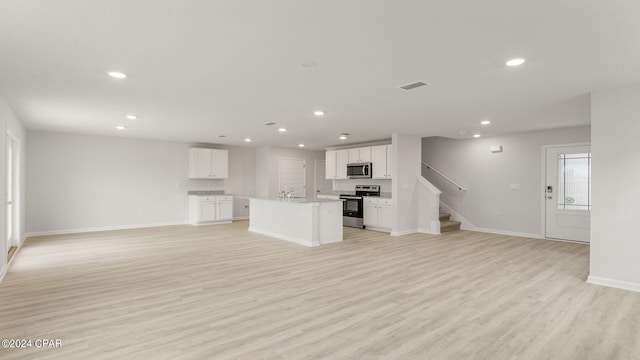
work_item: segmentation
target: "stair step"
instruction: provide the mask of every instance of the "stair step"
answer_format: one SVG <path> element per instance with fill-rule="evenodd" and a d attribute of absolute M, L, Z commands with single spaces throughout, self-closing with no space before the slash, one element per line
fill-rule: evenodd
<path fill-rule="evenodd" d="M 440 232 L 442 233 L 447 232 L 456 231 L 460 230 L 461 222 L 459 221 L 450 220 L 440 221 Z"/>
<path fill-rule="evenodd" d="M 451 214 L 444 212 L 440 212 L 439 215 L 439 220 L 441 221 L 445 221 L 450 220 Z"/>

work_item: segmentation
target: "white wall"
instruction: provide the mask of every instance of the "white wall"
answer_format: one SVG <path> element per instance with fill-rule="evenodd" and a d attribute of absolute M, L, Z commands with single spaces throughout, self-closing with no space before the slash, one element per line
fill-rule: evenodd
<path fill-rule="evenodd" d="M 5 129 L 5 134 L 9 134 L 17 141 L 14 146 L 14 151 L 17 151 L 18 163 L 14 165 L 15 175 L 18 181 L 15 185 L 16 196 L 14 198 L 14 205 L 16 208 L 17 218 L 14 223 L 15 234 L 14 234 L 13 245 L 21 245 L 24 240 L 25 228 L 25 171 L 26 161 L 24 148 L 26 143 L 25 129 L 3 97 L 0 96 L 0 128 Z M 6 190 L 6 136 L 0 136 L 0 187 Z M 0 270 L 0 279 L 2 278 L 6 270 L 8 250 L 4 235 L 2 235 L 2 241 L 0 241 Z M 0 234 L 6 234 L 6 206 L 0 206 Z M 2 190 L 0 193 L 0 202 L 6 205 L 6 191 Z"/>
<path fill-rule="evenodd" d="M 418 200 L 419 196 L 418 189 L 418 180 L 421 174 L 421 138 L 416 136 L 393 133 L 392 138 L 392 197 L 395 206 L 396 212 L 391 234 L 394 235 L 402 235 L 419 231 L 418 216 Z"/>
<path fill-rule="evenodd" d="M 31 233 L 174 223 L 186 222 L 188 211 L 186 194 L 188 190 L 224 190 L 228 193 L 252 195 L 255 190 L 255 152 L 253 148 L 214 146 L 229 149 L 229 180 L 188 180 L 188 149 L 196 144 L 111 137 L 29 131 L 27 149 L 27 232 Z M 234 203 L 234 216 L 244 216 L 248 211 Z"/>
<path fill-rule="evenodd" d="M 631 289 L 640 291 L 640 238 L 636 227 L 640 210 L 640 191 L 637 186 L 640 182 L 640 149 L 637 138 L 640 131 L 640 85 L 592 93 L 592 150 L 593 156 L 592 179 L 593 183 L 592 192 L 593 205 L 591 225 L 590 282 Z"/>
<path fill-rule="evenodd" d="M 314 183 L 315 175 L 314 160 L 325 160 L 325 152 L 316 150 L 308 150 L 296 148 L 289 148 L 269 146 L 264 146 L 256 149 L 256 194 L 260 196 L 275 197 L 279 190 L 279 160 L 282 158 L 293 158 L 306 160 L 306 196 L 310 198 L 314 197 Z"/>
<path fill-rule="evenodd" d="M 468 191 L 460 191 L 453 185 L 431 171 L 423 167 L 422 172 L 426 178 L 442 191 L 441 201 L 460 214 L 477 228 L 530 235 L 542 236 L 541 221 L 542 171 L 542 145 L 549 145 L 590 142 L 591 129 L 587 126 L 475 139 L 457 140 L 438 137 L 422 138 L 422 159 L 463 186 L 469 187 Z M 491 145 L 503 145 L 503 153 L 490 153 Z M 521 184 L 521 191 L 515 191 L 510 189 L 510 184 Z"/>

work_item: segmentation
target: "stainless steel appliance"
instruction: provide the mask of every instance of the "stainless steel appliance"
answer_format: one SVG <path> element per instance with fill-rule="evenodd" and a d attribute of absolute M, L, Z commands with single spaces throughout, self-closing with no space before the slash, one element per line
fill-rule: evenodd
<path fill-rule="evenodd" d="M 356 185 L 355 190 L 355 195 L 347 194 L 341 194 L 339 199 L 343 199 L 343 225 L 346 226 L 364 229 L 363 216 L 364 211 L 363 196 L 380 196 L 380 185 Z"/>
<path fill-rule="evenodd" d="M 351 163 L 347 164 L 347 178 L 351 179 L 364 178 L 372 178 L 372 162 L 367 162 L 365 163 Z"/>

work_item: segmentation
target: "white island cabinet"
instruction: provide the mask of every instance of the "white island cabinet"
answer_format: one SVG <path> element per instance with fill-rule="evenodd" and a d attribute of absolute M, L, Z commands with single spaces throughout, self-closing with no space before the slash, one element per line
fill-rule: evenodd
<path fill-rule="evenodd" d="M 301 199 L 250 198 L 250 220 L 249 231 L 258 233 L 288 241 L 311 247 L 336 242 L 343 240 L 343 216 L 341 200 L 323 199 L 309 200 Z"/>

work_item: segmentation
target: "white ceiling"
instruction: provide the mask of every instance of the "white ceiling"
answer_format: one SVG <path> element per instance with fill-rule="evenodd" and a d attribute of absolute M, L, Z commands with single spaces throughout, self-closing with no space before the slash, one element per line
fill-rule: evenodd
<path fill-rule="evenodd" d="M 594 89 L 640 83 L 640 1 L 625 0 L 537 1 L 491 0 L 480 1 L 422 0 L 411 1 L 349 0 L 251 0 L 120 0 L 98 1 L 74 0 L 1 0 L 0 5 L 0 90 L 28 129 L 241 145 L 245 137 L 254 138 L 252 145 L 296 146 L 301 141 L 311 149 L 340 144 L 338 133 L 351 133 L 348 143 L 389 138 L 394 131 L 425 136 L 469 137 L 476 130 L 487 136 L 540 129 L 581 125 L 590 123 L 589 93 Z M 528 61 L 518 69 L 504 66 L 505 60 L 522 56 Z M 428 86 L 405 92 L 399 86 L 423 80 Z M 126 80 L 114 80 L 105 73 L 115 69 L 129 74 Z M 317 119 L 311 113 L 319 108 L 327 114 Z M 478 122 L 486 118 L 494 123 L 482 128 Z M 139 120 L 124 119 L 129 112 L 139 115 Z M 319 63 L 315 68 L 301 66 L 310 60 Z M 277 132 L 278 125 L 290 129 L 284 134 Z M 116 131 L 116 124 L 129 127 L 124 131 Z M 271 128 L 263 125 L 269 121 L 279 123 Z"/>

